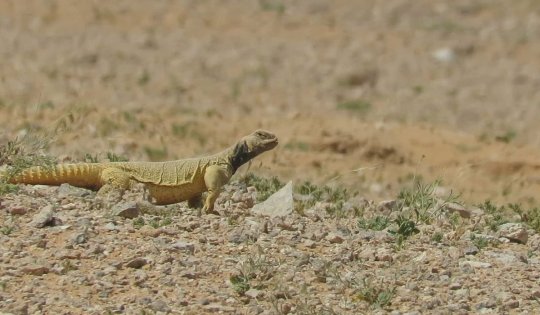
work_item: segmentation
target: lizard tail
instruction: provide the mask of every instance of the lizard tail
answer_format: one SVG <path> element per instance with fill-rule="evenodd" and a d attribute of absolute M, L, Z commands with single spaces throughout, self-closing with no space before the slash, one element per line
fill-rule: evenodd
<path fill-rule="evenodd" d="M 26 184 L 59 185 L 66 183 L 74 186 L 92 189 L 98 189 L 102 186 L 100 178 L 101 172 L 103 168 L 100 164 L 94 163 L 80 163 L 78 164 L 60 164 L 50 167 L 45 167 L 41 166 L 31 167 L 12 177 L 9 181 L 10 183 L 15 184 L 19 183 Z"/>

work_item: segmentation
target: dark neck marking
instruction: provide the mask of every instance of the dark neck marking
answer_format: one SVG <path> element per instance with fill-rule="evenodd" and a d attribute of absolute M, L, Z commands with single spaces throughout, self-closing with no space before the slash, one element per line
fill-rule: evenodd
<path fill-rule="evenodd" d="M 258 155 L 256 152 L 252 151 L 250 152 L 245 142 L 241 142 L 237 144 L 236 144 L 233 150 L 233 153 L 230 161 L 233 169 L 233 173 L 235 173 L 237 169 Z"/>

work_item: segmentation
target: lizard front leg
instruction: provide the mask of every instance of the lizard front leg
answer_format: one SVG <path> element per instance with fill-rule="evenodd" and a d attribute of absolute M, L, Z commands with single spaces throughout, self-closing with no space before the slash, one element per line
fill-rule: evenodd
<path fill-rule="evenodd" d="M 206 168 L 204 176 L 204 181 L 208 192 L 202 211 L 206 213 L 210 213 L 220 215 L 214 209 L 214 204 L 220 193 L 222 188 L 229 180 L 232 175 L 228 169 L 221 167 L 217 165 L 213 165 Z"/>

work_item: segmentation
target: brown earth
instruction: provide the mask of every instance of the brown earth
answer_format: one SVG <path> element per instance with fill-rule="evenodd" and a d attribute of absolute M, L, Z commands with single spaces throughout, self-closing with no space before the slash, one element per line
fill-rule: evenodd
<path fill-rule="evenodd" d="M 420 0 L 416 1 L 318 1 L 134 1 L 0 0 L 0 138 L 2 142 L 27 134 L 50 139 L 48 152 L 62 161 L 83 160 L 86 154 L 103 158 L 110 151 L 133 160 L 165 160 L 214 153 L 257 128 L 269 129 L 280 137 L 280 146 L 249 165 L 249 170 L 282 179 L 345 186 L 371 200 L 390 199 L 415 179 L 442 180 L 437 192 L 457 191 L 468 204 L 490 199 L 502 204 L 519 202 L 527 206 L 537 206 L 540 187 L 540 154 L 537 122 L 540 117 L 540 3 L 535 0 L 511 1 L 497 0 L 467 1 Z"/>
<path fill-rule="evenodd" d="M 463 193 L 467 201 L 478 202 L 488 198 L 503 202 L 527 202 L 535 205 L 540 181 L 540 154 L 536 123 L 539 117 L 540 51 L 540 7 L 536 1 L 509 2 L 505 1 L 365 1 L 298 1 L 293 4 L 264 0 L 219 2 L 215 1 L 117 1 L 110 3 L 59 1 L 1 1 L 0 6 L 0 81 L 0 123 L 6 139 L 33 129 L 53 130 L 59 121 L 68 122 L 68 129 L 58 134 L 50 152 L 75 157 L 112 151 L 134 159 L 167 159 L 210 153 L 259 127 L 277 132 L 283 145 L 263 161 L 268 173 L 287 179 L 311 179 L 317 182 L 332 180 L 351 186 L 372 198 L 389 198 L 410 178 L 442 179 L 445 186 Z M 446 48 L 451 60 L 434 58 L 434 52 Z M 353 108 L 343 109 L 351 101 Z"/>

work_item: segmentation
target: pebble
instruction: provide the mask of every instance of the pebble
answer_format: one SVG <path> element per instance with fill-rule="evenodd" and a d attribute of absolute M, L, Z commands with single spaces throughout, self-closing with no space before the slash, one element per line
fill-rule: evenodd
<path fill-rule="evenodd" d="M 54 222 L 53 218 L 54 214 L 54 209 L 52 205 L 48 205 L 44 207 L 33 217 L 33 218 L 29 225 L 38 228 L 42 228 L 50 224 L 52 225 Z"/>

